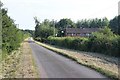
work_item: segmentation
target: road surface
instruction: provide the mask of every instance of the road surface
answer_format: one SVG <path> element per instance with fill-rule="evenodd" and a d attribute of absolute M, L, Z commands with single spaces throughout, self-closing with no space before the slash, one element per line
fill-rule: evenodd
<path fill-rule="evenodd" d="M 32 50 L 33 56 L 35 60 L 38 67 L 38 69 L 40 73 L 41 78 L 106 78 L 106 77 L 99 73 L 91 69 L 76 63 L 76 62 L 64 57 L 65 56 L 58 55 L 58 54 L 43 47 L 42 47 L 39 45 L 29 40 L 30 41 L 28 41 Z"/>

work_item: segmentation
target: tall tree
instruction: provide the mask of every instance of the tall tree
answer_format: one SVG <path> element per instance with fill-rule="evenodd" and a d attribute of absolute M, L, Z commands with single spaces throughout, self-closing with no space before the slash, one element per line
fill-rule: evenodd
<path fill-rule="evenodd" d="M 40 23 L 36 23 L 35 32 L 35 37 L 37 38 L 38 37 L 43 38 L 47 38 L 49 36 L 56 36 L 54 35 L 58 32 L 57 31 L 55 27 L 54 23 L 53 23 L 47 19 L 45 19 L 42 23 L 38 22 Z M 37 21 L 39 21 L 35 19 L 35 23 Z"/>
<path fill-rule="evenodd" d="M 111 21 L 110 19 L 110 24 L 109 25 L 113 32 L 117 34 L 120 34 L 120 16 L 118 16 L 114 17 Z"/>
<path fill-rule="evenodd" d="M 60 21 L 55 25 L 58 27 L 56 27 L 58 30 L 58 36 L 60 36 L 64 35 L 65 31 L 64 32 L 65 28 L 75 28 L 76 26 L 74 22 L 70 19 L 64 18 L 65 19 L 60 19 Z"/>
<path fill-rule="evenodd" d="M 19 47 L 21 42 L 23 41 L 24 37 L 25 34 L 19 29 L 18 29 L 16 24 L 15 24 L 13 19 L 10 18 L 7 14 L 7 9 L 2 8 L 2 47 L 3 53 L 9 53 L 14 50 L 18 48 Z"/>

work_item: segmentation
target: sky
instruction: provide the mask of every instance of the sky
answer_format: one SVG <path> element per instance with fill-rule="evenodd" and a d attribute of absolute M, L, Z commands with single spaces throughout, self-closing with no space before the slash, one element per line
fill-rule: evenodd
<path fill-rule="evenodd" d="M 58 20 L 65 18 L 69 18 L 75 22 L 82 19 L 86 19 L 101 18 L 107 17 L 109 20 L 113 18 L 118 15 L 118 3 L 120 0 L 1 0 L 4 5 L 3 7 L 8 9 L 8 15 L 13 19 L 14 19 L 16 24 L 19 24 L 19 28 L 22 29 L 27 29 L 34 30 L 35 26 L 34 19 L 34 17 L 36 17 L 40 20 L 38 21 L 43 21 L 45 19 L 60 21 Z"/>

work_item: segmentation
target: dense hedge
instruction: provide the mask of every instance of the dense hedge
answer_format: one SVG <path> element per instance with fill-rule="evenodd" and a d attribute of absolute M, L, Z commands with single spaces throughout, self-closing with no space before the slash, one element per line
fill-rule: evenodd
<path fill-rule="evenodd" d="M 82 51 L 86 51 L 95 52 L 102 53 L 107 55 L 116 56 L 120 56 L 119 49 L 120 51 L 120 36 L 114 35 L 108 28 L 109 36 L 108 33 L 104 33 L 105 31 L 105 30 L 102 32 L 97 32 L 92 34 L 94 35 L 89 38 L 72 37 L 48 37 L 47 42 L 52 45 L 55 45 L 67 48 L 74 49 Z"/>
<path fill-rule="evenodd" d="M 86 50 L 87 49 L 86 46 L 88 43 L 88 38 L 84 38 L 74 37 L 76 38 L 70 37 L 48 37 L 48 43 L 50 44 L 59 46 L 68 48 L 73 49 L 82 50 Z"/>
<path fill-rule="evenodd" d="M 11 52 L 19 47 L 21 42 L 27 37 L 29 36 L 29 33 L 25 33 L 21 30 L 17 28 L 17 26 L 14 22 L 14 20 L 10 18 L 7 14 L 7 10 L 6 9 L 2 9 L 2 52 L 3 54 L 7 54 L 11 53 Z"/>

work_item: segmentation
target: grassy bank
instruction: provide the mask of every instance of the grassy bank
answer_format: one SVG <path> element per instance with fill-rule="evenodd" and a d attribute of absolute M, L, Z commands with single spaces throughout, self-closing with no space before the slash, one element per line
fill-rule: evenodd
<path fill-rule="evenodd" d="M 1 78 L 38 78 L 38 74 L 37 70 L 36 65 L 33 58 L 31 49 L 27 41 L 24 41 L 21 45 L 21 47 L 17 50 L 16 50 L 9 55 L 5 58 L 4 59 L 0 64 L 2 65 L 2 68 L 0 68 L 0 72 Z"/>
<path fill-rule="evenodd" d="M 104 56 L 106 55 L 94 53 L 84 52 L 73 50 L 68 49 L 60 48 L 46 44 L 45 44 L 35 41 L 36 43 L 44 47 L 57 53 L 73 60 L 77 62 L 78 63 L 91 68 L 101 73 L 110 78 L 115 79 L 117 80 L 118 78 L 119 73 L 118 72 L 118 61 L 117 61 L 118 59 L 114 57 Z"/>

